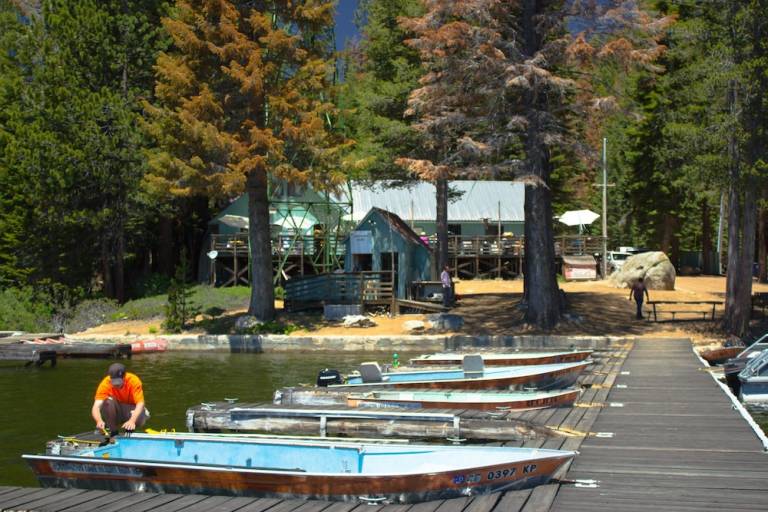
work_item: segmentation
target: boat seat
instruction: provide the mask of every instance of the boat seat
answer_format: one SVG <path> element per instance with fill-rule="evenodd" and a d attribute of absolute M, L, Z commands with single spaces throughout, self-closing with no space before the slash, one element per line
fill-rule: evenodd
<path fill-rule="evenodd" d="M 465 378 L 475 378 L 482 377 L 484 372 L 484 362 L 482 356 L 479 354 L 468 354 L 463 357 L 462 366 Z"/>
<path fill-rule="evenodd" d="M 390 379 L 382 375 L 381 369 L 377 362 L 362 362 L 359 367 L 359 372 L 363 383 L 372 383 L 383 382 Z"/>

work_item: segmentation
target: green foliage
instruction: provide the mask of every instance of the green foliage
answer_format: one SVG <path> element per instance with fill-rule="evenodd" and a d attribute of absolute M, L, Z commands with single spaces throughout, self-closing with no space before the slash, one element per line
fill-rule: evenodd
<path fill-rule="evenodd" d="M 280 286 L 276 286 L 274 292 L 275 299 L 282 300 L 286 299 L 285 298 L 285 290 Z"/>
<path fill-rule="evenodd" d="M 287 335 L 300 329 L 300 327 L 294 324 L 275 321 L 269 321 L 271 322 L 259 323 L 249 328 L 239 330 L 237 334 L 248 334 L 252 335 L 259 334 L 282 334 Z"/>
<path fill-rule="evenodd" d="M 143 298 L 166 293 L 170 285 L 170 277 L 163 274 L 155 273 L 140 278 L 133 283 L 130 290 L 130 296 L 133 298 Z"/>
<path fill-rule="evenodd" d="M 191 300 L 193 293 L 190 286 L 187 281 L 187 277 L 189 273 L 189 264 L 185 249 L 181 254 L 180 261 L 174 277 L 170 283 L 167 294 L 167 302 L 165 306 L 165 320 L 163 324 L 163 328 L 172 332 L 181 332 L 186 326 L 189 320 L 194 318 L 199 312 L 199 308 Z"/>
<path fill-rule="evenodd" d="M 80 332 L 107 322 L 113 317 L 118 307 L 117 303 L 112 299 L 98 298 L 96 299 L 87 299 L 76 304 L 70 317 L 66 323 L 65 332 L 70 333 Z"/>
<path fill-rule="evenodd" d="M 191 301 L 195 304 L 199 305 L 201 310 L 206 314 L 216 316 L 228 310 L 247 308 L 250 291 L 249 287 L 240 286 L 236 287 L 214 288 L 207 285 L 197 285 L 190 288 L 192 292 Z M 126 320 L 144 320 L 156 318 L 163 314 L 164 308 L 168 301 L 166 290 L 163 294 L 128 301 L 119 307 L 117 311 L 109 319 L 113 321 Z"/>
<path fill-rule="evenodd" d="M 341 85 L 337 103 L 344 114 L 341 119 L 343 129 L 349 138 L 355 140 L 355 147 L 349 158 L 355 163 L 354 177 L 380 179 L 405 178 L 404 170 L 394 163 L 395 158 L 415 153 L 420 146 L 418 135 L 404 118 L 409 94 L 417 85 L 422 72 L 420 60 L 417 52 L 404 43 L 409 36 L 398 24 L 398 17 L 420 15 L 423 10 L 421 3 L 408 0 L 367 0 L 359 4 L 358 16 L 367 22 L 360 28 L 363 38 L 359 48 L 347 48 L 345 62 L 345 82 Z"/>
<path fill-rule="evenodd" d="M 0 330 L 14 330 L 32 332 L 48 332 L 53 330 L 52 320 L 53 310 L 52 306 L 46 302 L 41 300 L 39 294 L 30 287 L 23 288 L 8 288 L 0 291 Z"/>
<path fill-rule="evenodd" d="M 113 274 L 122 274 L 125 245 L 130 247 L 149 210 L 142 201 L 140 185 L 144 170 L 143 137 L 137 126 L 138 113 L 137 96 L 148 94 L 152 75 L 149 66 L 163 44 L 158 17 L 165 8 L 162 2 L 142 1 L 48 0 L 41 2 L 39 13 L 23 19 L 11 4 L 3 0 L 0 9 L 0 211 L 0 283 L 21 285 L 48 279 L 68 287 L 92 290 L 96 273 L 100 273 L 109 293 L 120 293 L 111 286 Z"/>

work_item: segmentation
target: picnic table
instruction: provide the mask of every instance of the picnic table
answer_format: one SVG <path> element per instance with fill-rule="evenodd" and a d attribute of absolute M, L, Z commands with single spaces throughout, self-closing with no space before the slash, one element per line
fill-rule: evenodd
<path fill-rule="evenodd" d="M 765 315 L 765 310 L 768 306 L 768 293 L 764 292 L 752 293 L 751 302 L 752 311 L 756 308 L 760 308 L 764 317 Z"/>
<path fill-rule="evenodd" d="M 672 315 L 672 319 L 674 322 L 676 314 L 689 313 L 702 314 L 702 320 L 706 320 L 708 315 L 711 315 L 709 319 L 714 321 L 715 317 L 715 310 L 718 305 L 722 305 L 723 301 L 709 300 L 703 300 L 701 301 L 648 301 L 648 305 L 652 306 L 653 310 L 653 318 L 655 322 L 657 322 L 659 313 L 668 313 Z M 706 306 L 706 308 L 694 309 L 661 310 L 657 310 L 657 306 L 661 306 L 663 305 L 679 305 L 683 306 L 694 305 L 699 305 Z M 711 305 L 711 311 L 709 308 Z"/>

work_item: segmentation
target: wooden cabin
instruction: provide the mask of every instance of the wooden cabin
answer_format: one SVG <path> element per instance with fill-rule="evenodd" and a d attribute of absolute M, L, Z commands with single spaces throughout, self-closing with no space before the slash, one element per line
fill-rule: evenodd
<path fill-rule="evenodd" d="M 432 252 L 427 242 L 418 235 L 398 216 L 388 211 L 374 207 L 365 216 L 350 234 L 346 244 L 345 272 L 393 272 L 393 288 L 395 296 L 402 299 L 407 298 L 412 283 L 416 281 L 426 281 L 433 278 L 433 261 Z"/>

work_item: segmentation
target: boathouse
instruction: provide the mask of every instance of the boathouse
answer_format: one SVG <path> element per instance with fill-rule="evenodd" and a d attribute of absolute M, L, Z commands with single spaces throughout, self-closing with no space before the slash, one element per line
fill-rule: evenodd
<path fill-rule="evenodd" d="M 433 278 L 432 252 L 426 240 L 417 235 L 400 217 L 388 211 L 375 207 L 370 209 L 357 226 L 350 233 L 346 243 L 345 272 L 391 272 L 393 281 L 392 286 L 395 297 L 402 299 L 408 298 L 412 283 L 416 281 L 427 281 Z"/>

